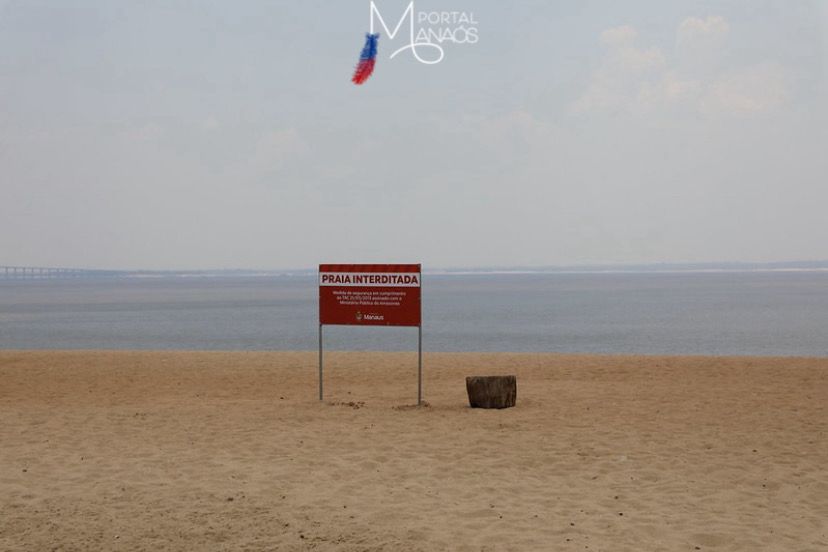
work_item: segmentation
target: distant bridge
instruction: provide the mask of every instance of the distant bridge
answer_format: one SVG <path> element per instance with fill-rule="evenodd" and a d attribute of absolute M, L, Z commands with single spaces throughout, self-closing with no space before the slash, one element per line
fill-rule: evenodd
<path fill-rule="evenodd" d="M 86 269 L 51 267 L 19 266 L 4 266 L 0 265 L 0 280 L 25 280 L 48 279 L 65 279 L 99 277 L 113 277 L 122 275 L 120 271 L 106 270 Z"/>

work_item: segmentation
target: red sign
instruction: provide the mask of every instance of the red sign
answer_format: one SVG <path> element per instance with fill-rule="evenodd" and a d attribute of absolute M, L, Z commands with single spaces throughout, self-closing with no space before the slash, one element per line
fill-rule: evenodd
<path fill-rule="evenodd" d="M 333 325 L 421 326 L 421 264 L 378 265 L 362 264 L 351 265 L 335 264 L 321 264 L 319 268 L 319 294 L 320 324 Z"/>

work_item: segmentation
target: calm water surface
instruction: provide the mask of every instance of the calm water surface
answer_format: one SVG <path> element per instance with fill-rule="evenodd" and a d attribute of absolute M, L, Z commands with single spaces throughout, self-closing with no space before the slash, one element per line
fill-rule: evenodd
<path fill-rule="evenodd" d="M 424 349 L 432 351 L 536 351 L 663 354 L 828 356 L 828 272 L 736 272 L 732 273 L 442 275 L 424 277 Z M 317 346 L 317 292 L 315 276 L 263 278 L 180 278 L 49 281 L 0 281 L 0 348 L 53 349 L 103 348 L 112 349 L 314 350 Z M 326 349 L 373 350 L 412 350 L 416 347 L 417 329 L 325 327 Z"/>

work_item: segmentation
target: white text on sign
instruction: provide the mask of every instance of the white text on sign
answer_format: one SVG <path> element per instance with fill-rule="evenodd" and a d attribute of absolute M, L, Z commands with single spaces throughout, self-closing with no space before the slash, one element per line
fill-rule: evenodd
<path fill-rule="evenodd" d="M 355 273 L 333 272 L 324 272 L 319 275 L 320 278 L 319 282 L 320 286 L 340 286 L 345 287 L 349 286 L 360 287 L 420 287 L 420 273 Z"/>

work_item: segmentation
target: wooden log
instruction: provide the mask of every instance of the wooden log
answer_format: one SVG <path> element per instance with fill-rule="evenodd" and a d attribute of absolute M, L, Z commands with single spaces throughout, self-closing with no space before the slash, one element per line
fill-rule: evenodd
<path fill-rule="evenodd" d="M 466 386 L 471 408 L 506 408 L 515 406 L 516 400 L 516 376 L 512 375 L 508 376 L 474 376 L 466 377 Z"/>

